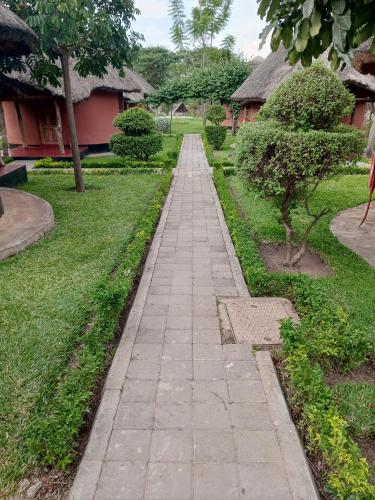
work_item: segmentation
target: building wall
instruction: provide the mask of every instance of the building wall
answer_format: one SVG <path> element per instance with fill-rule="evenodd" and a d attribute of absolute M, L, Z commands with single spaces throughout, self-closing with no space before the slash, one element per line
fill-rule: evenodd
<path fill-rule="evenodd" d="M 353 126 L 360 129 L 364 128 L 365 124 L 366 102 L 361 101 L 357 101 L 353 112 L 351 116 L 345 116 L 342 120 L 342 122 Z M 238 121 L 239 125 L 245 122 L 252 122 L 254 121 L 259 110 L 263 103 L 261 102 L 252 102 L 242 105 Z M 230 110 L 228 106 L 225 106 L 226 110 L 227 116 L 222 124 L 223 126 L 232 127 L 232 115 Z"/>
<path fill-rule="evenodd" d="M 20 111 L 24 126 L 25 141 L 30 145 L 40 145 L 40 137 L 39 128 L 36 110 L 36 102 L 29 100 L 31 101 L 20 101 Z M 18 122 L 15 104 L 13 101 L 4 101 L 3 106 L 8 138 L 8 142 L 11 144 L 20 144 L 22 143 L 20 130 Z"/>
<path fill-rule="evenodd" d="M 80 145 L 84 145 L 107 144 L 111 135 L 120 131 L 112 125 L 114 117 L 119 113 L 119 96 L 117 92 L 111 92 L 97 91 L 90 96 L 90 98 L 74 105 L 78 141 Z M 26 143 L 29 145 L 41 145 L 41 139 L 39 129 L 38 115 L 42 104 L 47 101 L 27 100 L 20 101 L 20 109 L 24 126 Z M 21 135 L 18 123 L 15 105 L 13 101 L 4 101 L 3 105 L 9 143 L 14 144 L 21 144 Z M 70 142 L 69 138 L 67 118 L 64 102 L 60 102 L 60 110 L 62 122 L 64 144 L 68 146 Z"/>

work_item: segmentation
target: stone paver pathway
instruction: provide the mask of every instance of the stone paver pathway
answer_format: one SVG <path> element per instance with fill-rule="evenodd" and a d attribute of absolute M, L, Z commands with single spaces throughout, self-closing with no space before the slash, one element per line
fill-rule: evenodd
<path fill-rule="evenodd" d="M 365 212 L 366 204 L 348 209 L 338 214 L 333 220 L 331 224 L 331 230 L 340 242 L 359 255 L 373 267 L 375 267 L 375 204 L 372 203 L 366 222 L 359 228 L 359 224 Z"/>
<path fill-rule="evenodd" d="M 196 135 L 186 135 L 173 184 L 146 265 L 143 277 L 126 328 L 107 381 L 102 401 L 87 448 L 71 492 L 71 499 L 220 500 L 244 499 L 281 500 L 294 498 L 309 499 L 317 498 L 299 442 L 282 398 L 273 369 L 267 358 L 261 355 L 258 363 L 247 345 L 222 345 L 217 307 L 217 296 L 244 296 L 248 293 L 226 228 L 200 138 Z"/>

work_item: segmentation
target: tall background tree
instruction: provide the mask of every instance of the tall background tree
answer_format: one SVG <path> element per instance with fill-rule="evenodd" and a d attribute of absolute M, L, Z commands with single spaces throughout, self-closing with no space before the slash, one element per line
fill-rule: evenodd
<path fill-rule="evenodd" d="M 146 78 L 148 82 L 156 88 L 158 88 L 164 84 L 171 75 L 171 69 L 173 65 L 180 62 L 181 58 L 177 53 L 175 53 L 164 47 L 158 46 L 150 47 L 141 48 L 137 54 L 132 67 L 139 73 Z"/>
<path fill-rule="evenodd" d="M 37 53 L 23 60 L 17 59 L 13 61 L 13 67 L 23 70 L 28 68 L 37 81 L 43 84 L 48 81 L 54 85 L 60 85 L 59 77 L 62 76 L 75 175 L 76 190 L 80 192 L 84 191 L 84 187 L 76 129 L 71 89 L 71 79 L 70 74 L 72 65 L 82 78 L 89 75 L 104 76 L 110 64 L 122 72 L 125 64 L 130 64 L 135 51 L 139 46 L 140 35 L 131 30 L 131 23 L 138 12 L 132 0 L 35 0 L 27 3 L 22 0 L 10 0 L 5 3 L 29 24 L 39 36 L 39 49 Z"/>

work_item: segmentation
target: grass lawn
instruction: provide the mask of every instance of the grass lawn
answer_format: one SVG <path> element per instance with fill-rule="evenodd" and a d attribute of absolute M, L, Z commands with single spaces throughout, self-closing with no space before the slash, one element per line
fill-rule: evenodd
<path fill-rule="evenodd" d="M 46 176 L 30 175 L 30 180 L 24 189 L 49 201 L 54 210 L 56 221 L 54 229 L 43 239 L 19 255 L 0 262 L 1 299 L 0 304 L 0 330 L 1 334 L 0 351 L 0 497 L 5 482 L 10 481 L 21 471 L 25 463 L 21 445 L 32 428 L 33 424 L 31 417 L 39 405 L 52 395 L 60 375 L 72 359 L 72 354 L 92 313 L 94 300 L 100 283 L 111 275 L 111 271 L 119 264 L 135 228 L 161 185 L 162 179 L 159 175 L 105 176 L 94 175 L 86 177 L 87 191 L 82 195 L 72 190 L 73 179 L 70 175 L 57 175 Z"/>
<path fill-rule="evenodd" d="M 203 129 L 202 120 L 200 117 L 174 117 L 172 121 L 172 134 L 198 134 L 203 133 Z"/>
<path fill-rule="evenodd" d="M 319 279 L 331 297 L 337 302 L 343 304 L 350 314 L 351 321 L 357 326 L 371 335 L 375 352 L 375 318 L 374 314 L 375 294 L 375 270 L 358 256 L 339 242 L 330 231 L 329 224 L 336 213 L 345 209 L 365 202 L 367 198 L 367 175 L 340 176 L 337 180 L 324 181 L 318 188 L 312 200 L 312 208 L 327 206 L 331 208 L 330 216 L 321 220 L 309 239 L 309 245 L 318 251 L 335 272 L 334 276 Z M 247 220 L 254 231 L 258 242 L 278 242 L 284 240 L 284 231 L 278 220 L 278 212 L 270 201 L 263 200 L 258 195 L 247 188 L 237 176 L 227 177 L 227 181 Z M 338 402 L 343 415 L 347 416 L 353 433 L 358 436 L 369 435 L 375 436 L 375 385 L 365 384 L 339 384 L 335 389 Z M 294 213 L 294 219 L 298 228 L 308 220 L 304 211 Z"/>
<path fill-rule="evenodd" d="M 235 149 L 231 146 L 235 143 L 236 139 L 236 135 L 235 137 L 230 131 L 227 131 L 226 138 L 223 146 L 221 150 L 215 150 L 214 153 L 214 158 L 217 160 L 228 160 L 233 161 L 234 159 Z"/>

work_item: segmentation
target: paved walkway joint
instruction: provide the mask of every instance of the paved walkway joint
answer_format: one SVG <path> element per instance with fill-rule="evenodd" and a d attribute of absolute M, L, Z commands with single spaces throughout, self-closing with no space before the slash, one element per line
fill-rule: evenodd
<path fill-rule="evenodd" d="M 110 372 L 87 448 L 71 491 L 70 499 L 224 500 L 241 499 L 261 500 L 312 499 L 318 498 L 299 441 L 284 401 L 269 353 L 260 351 L 255 358 L 247 344 L 222 345 L 217 304 L 218 297 L 244 297 L 248 294 L 217 197 L 199 135 L 186 135 L 171 189 L 146 264 L 136 298 Z"/>

